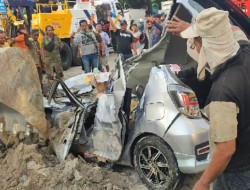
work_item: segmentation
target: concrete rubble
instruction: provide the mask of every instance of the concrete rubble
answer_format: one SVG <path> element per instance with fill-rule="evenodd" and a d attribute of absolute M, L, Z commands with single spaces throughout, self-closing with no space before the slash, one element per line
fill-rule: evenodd
<path fill-rule="evenodd" d="M 71 154 L 67 156 L 66 160 L 59 162 L 51 146 L 40 148 L 35 144 L 27 145 L 20 143 L 15 150 L 10 148 L 7 153 L 3 144 L 0 144 L 0 189 L 23 190 L 53 190 L 66 190 L 70 189 L 74 190 L 83 189 L 89 190 L 93 189 L 122 190 L 148 190 L 145 186 L 141 184 L 139 178 L 135 179 L 134 176 L 127 173 L 120 173 L 103 170 L 94 164 L 88 164 L 81 156 L 75 157 Z"/>

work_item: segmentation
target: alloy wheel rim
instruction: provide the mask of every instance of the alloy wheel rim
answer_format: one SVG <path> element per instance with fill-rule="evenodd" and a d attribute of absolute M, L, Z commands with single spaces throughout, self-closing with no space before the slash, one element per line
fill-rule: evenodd
<path fill-rule="evenodd" d="M 167 186 L 169 183 L 171 179 L 172 173 L 170 169 L 169 168 L 168 162 L 166 158 L 162 152 L 158 149 L 154 147 L 151 146 L 147 146 L 141 150 L 139 156 L 139 163 L 140 169 L 147 180 L 154 185 L 162 185 Z"/>

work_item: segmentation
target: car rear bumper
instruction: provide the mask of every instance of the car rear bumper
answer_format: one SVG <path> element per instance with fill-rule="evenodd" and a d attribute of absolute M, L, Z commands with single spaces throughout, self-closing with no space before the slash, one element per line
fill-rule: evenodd
<path fill-rule="evenodd" d="M 179 168 L 182 173 L 197 173 L 205 170 L 210 161 L 210 156 L 209 152 L 207 153 L 200 153 L 199 155 L 197 151 L 208 146 L 209 146 L 208 138 L 209 134 L 209 125 L 207 121 L 203 118 L 193 119 L 188 118 L 184 115 L 180 115 L 180 116 L 173 124 L 168 131 L 164 137 L 165 141 L 169 144 L 175 155 Z"/>
<path fill-rule="evenodd" d="M 175 152 L 174 154 L 175 154 L 179 168 L 182 173 L 198 173 L 204 171 L 210 162 L 210 154 L 208 154 L 207 159 L 199 161 L 196 160 L 196 156 L 194 155 L 189 155 Z"/>

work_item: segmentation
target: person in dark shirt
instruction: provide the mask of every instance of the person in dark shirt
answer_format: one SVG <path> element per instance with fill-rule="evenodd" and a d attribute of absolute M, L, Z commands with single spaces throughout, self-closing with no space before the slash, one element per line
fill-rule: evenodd
<path fill-rule="evenodd" d="M 196 49 L 199 54 L 197 72 L 197 76 L 198 80 L 204 80 L 206 76 L 206 72 L 210 72 L 212 83 L 212 87 L 208 96 L 205 109 L 207 115 L 210 120 L 210 131 L 209 135 L 210 147 L 211 161 L 201 178 L 194 187 L 193 190 L 209 190 L 209 185 L 213 183 L 213 190 L 219 190 L 250 189 L 250 133 L 250 120 L 249 116 L 250 110 L 250 85 L 249 81 L 250 75 L 250 67 L 249 63 L 250 57 L 250 44 L 248 39 L 244 38 L 243 32 L 231 26 L 227 11 L 218 10 L 213 7 L 200 12 L 196 19 L 196 23 L 192 26 L 176 17 L 174 17 L 175 21 L 168 21 L 167 27 L 169 27 L 168 31 L 184 38 L 193 39 L 193 43 Z"/>
<path fill-rule="evenodd" d="M 131 49 L 131 46 L 135 53 L 133 54 L 136 55 L 137 55 L 137 53 L 135 45 L 134 38 L 132 34 L 132 33 L 127 31 L 127 24 L 126 20 L 122 20 L 120 21 L 120 25 L 121 29 L 117 29 L 115 25 L 112 20 L 111 16 L 110 15 L 110 11 L 108 10 L 106 11 L 109 19 L 110 24 L 111 24 L 113 31 L 115 34 L 117 40 L 118 48 L 118 53 L 119 53 L 123 54 L 124 60 L 124 61 L 129 58 L 133 56 Z"/>

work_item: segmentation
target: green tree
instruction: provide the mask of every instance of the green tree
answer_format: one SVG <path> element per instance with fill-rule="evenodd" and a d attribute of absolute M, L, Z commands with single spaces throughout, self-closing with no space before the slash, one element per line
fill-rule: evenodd
<path fill-rule="evenodd" d="M 124 4 L 130 8 L 145 8 L 150 5 L 150 0 L 120 0 L 120 2 L 124 7 Z"/>
<path fill-rule="evenodd" d="M 148 6 L 150 10 L 150 6 L 151 4 L 150 1 L 152 0 L 120 0 L 120 2 L 122 5 L 123 6 L 124 6 L 124 2 L 129 8 L 140 8 L 138 9 L 142 8 L 146 9 Z M 163 1 L 167 1 L 165 0 L 156 0 L 157 3 L 160 9 L 161 9 L 161 2 Z"/>

